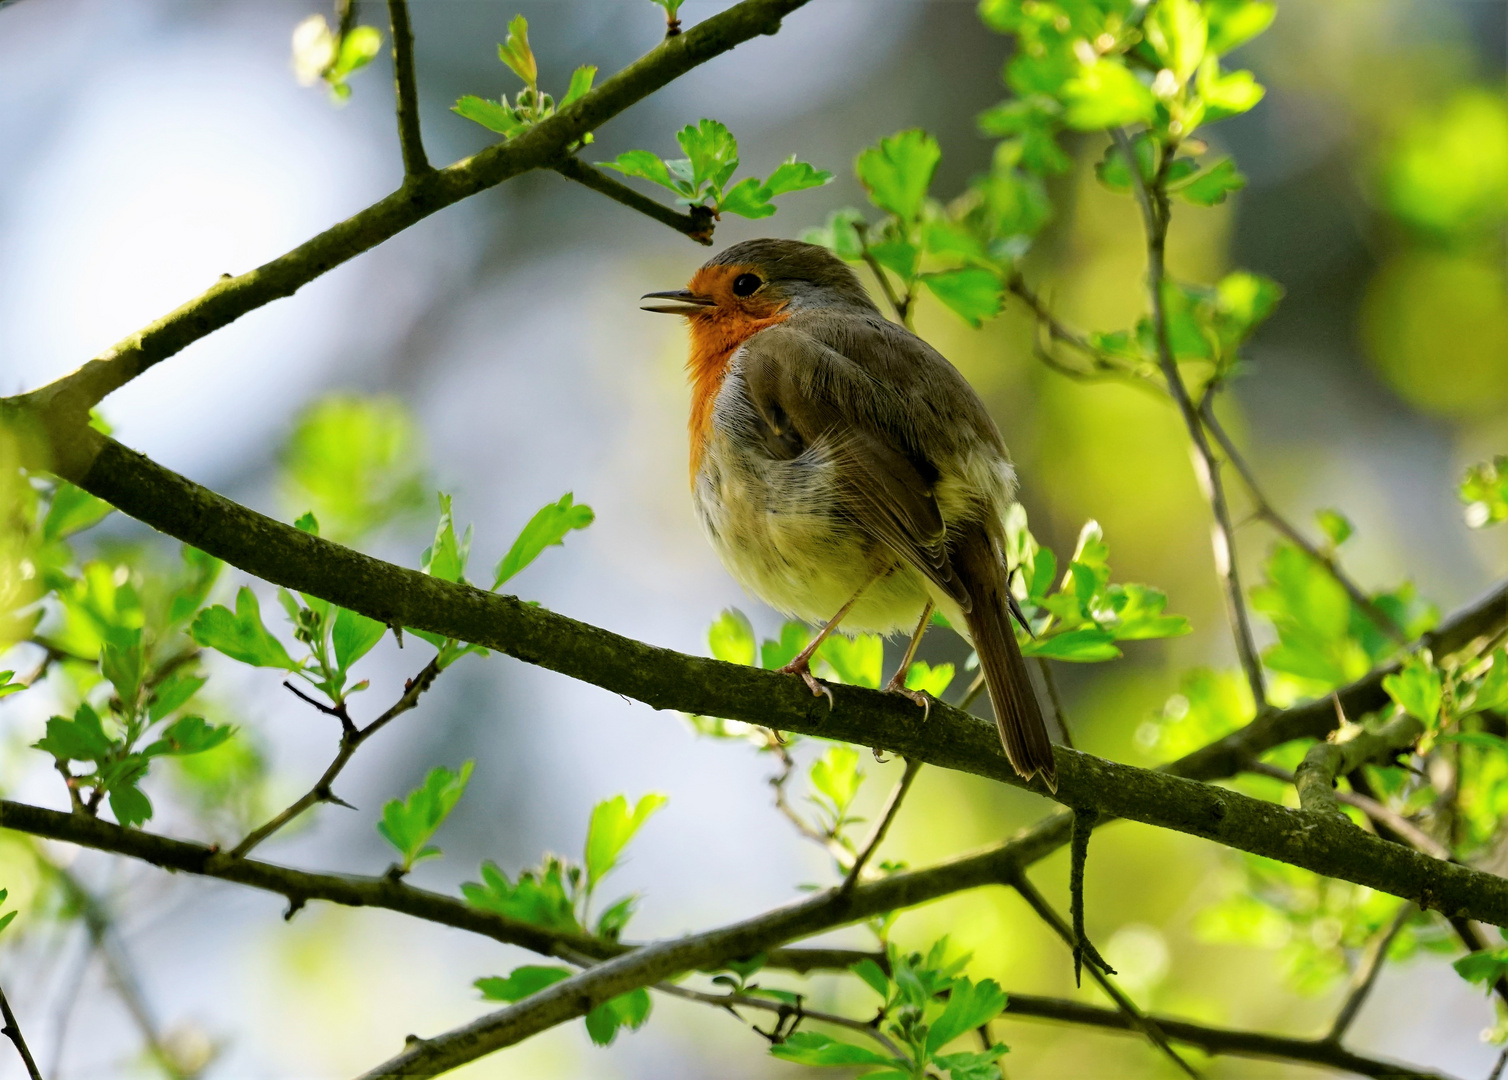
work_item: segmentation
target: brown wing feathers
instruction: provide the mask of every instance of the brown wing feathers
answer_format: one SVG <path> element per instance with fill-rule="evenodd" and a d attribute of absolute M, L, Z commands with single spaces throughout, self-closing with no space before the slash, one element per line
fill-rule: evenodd
<path fill-rule="evenodd" d="M 1050 739 L 1012 627 L 1004 563 L 983 524 L 955 524 L 947 530 L 932 492 L 935 470 L 930 463 L 912 460 L 905 451 L 906 399 L 891 385 L 899 379 L 881 379 L 835 349 L 789 324 L 768 329 L 750 339 L 744 349 L 742 369 L 749 395 L 783 450 L 823 443 L 841 478 L 836 494 L 856 521 L 959 603 L 978 652 L 1006 754 L 1017 772 L 1028 779 L 1040 772 L 1049 787 L 1056 791 L 1055 765 Z M 984 424 L 997 442 L 999 437 L 980 406 L 980 417 L 957 418 Z M 914 368 L 924 368 L 935 353 L 910 357 Z M 867 341 L 866 357 L 886 356 L 888 352 Z M 956 376 L 941 357 L 935 357 L 945 371 Z"/>

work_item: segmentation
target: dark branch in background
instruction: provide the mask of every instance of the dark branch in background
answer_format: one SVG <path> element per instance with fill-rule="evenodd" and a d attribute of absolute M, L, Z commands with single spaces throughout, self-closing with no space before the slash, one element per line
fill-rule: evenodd
<path fill-rule="evenodd" d="M 198 297 L 125 339 L 69 375 L 25 396 L 25 400 L 71 423 L 83 425 L 92 406 L 151 367 L 248 312 L 294 292 L 336 266 L 377 245 L 439 210 L 530 170 L 549 167 L 566 158 L 582 137 L 690 70 L 754 37 L 777 32 L 782 18 L 803 5 L 807 0 L 744 0 L 664 42 L 570 106 L 513 139 L 420 178 L 287 253 L 251 271 L 218 282 Z M 53 449 L 60 460 L 82 448 L 55 439 Z"/>
<path fill-rule="evenodd" d="M 670 227 L 703 245 L 711 245 L 714 227 L 713 212 L 705 206 L 693 206 L 688 213 L 681 213 L 633 189 L 573 156 L 566 156 L 550 167 L 559 174 Z"/>
<path fill-rule="evenodd" d="M 0 1034 L 4 1034 L 14 1045 L 23 1062 L 30 1080 L 42 1080 L 42 1076 L 28 1047 L 9 1002 L 1 988 L 0 991 L 0 1017 L 3 1017 L 3 1026 L 0 1026 Z"/>
<path fill-rule="evenodd" d="M 1322 551 L 1310 542 L 1285 518 L 1275 510 L 1259 485 L 1253 472 L 1215 416 L 1212 397 L 1207 394 L 1199 407 L 1204 424 L 1246 487 L 1256 516 L 1276 530 L 1327 571 L 1334 580 L 1346 591 L 1352 602 L 1381 630 L 1400 644 L 1408 644 L 1403 629 L 1340 569 L 1333 556 Z"/>
<path fill-rule="evenodd" d="M 147 1055 L 173 1080 L 186 1080 L 197 1073 L 185 1072 L 164 1042 L 151 1009 L 115 931 L 114 922 L 103 901 L 92 893 L 67 867 L 54 863 L 39 853 L 39 857 L 58 880 L 80 913 L 90 941 L 91 950 L 102 958 L 109 979 L 146 1045 Z"/>
<path fill-rule="evenodd" d="M 866 864 L 883 841 L 904 799 L 921 767 L 921 761 L 907 759 L 902 776 L 892 791 L 870 836 L 859 850 L 840 888 L 841 892 L 850 892 L 858 882 Z"/>
<path fill-rule="evenodd" d="M 411 626 L 480 645 L 650 704 L 886 749 L 901 756 L 1025 787 L 1004 758 L 993 726 L 939 702 L 926 723 L 893 695 L 849 686 L 833 687 L 836 709 L 812 698 L 798 678 L 660 649 L 534 606 L 388 564 L 283 525 L 198 486 L 87 428 L 80 435 L 99 446 L 89 470 L 67 478 L 140 520 L 273 583 L 321 597 L 390 625 Z M 1427 908 L 1461 909 L 1483 921 L 1508 924 L 1508 881 L 1463 867 L 1445 864 L 1361 833 L 1350 824 L 1058 747 L 1059 802 L 1188 833 L 1414 900 Z M 1379 702 L 1347 710 L 1359 716 L 1384 704 Z M 1330 716 L 1317 729 L 1322 734 L 1334 726 Z M 1252 758 L 1247 750 L 1231 772 Z M 1306 727 L 1289 736 L 1314 734 Z"/>
<path fill-rule="evenodd" d="M 1453 1080 L 1449 1076 L 1354 1054 L 1327 1040 L 1298 1039 L 1262 1033 L 1219 1028 L 1162 1016 L 1149 1017 L 1170 1039 L 1211 1053 L 1266 1059 L 1289 1060 L 1345 1071 L 1379 1080 Z M 1116 1010 L 1070 1001 L 1011 992 L 1004 1013 L 1005 1017 L 1026 1017 L 1062 1021 L 1114 1030 L 1137 1032 L 1138 1026 L 1123 1013 Z"/>
<path fill-rule="evenodd" d="M 421 695 L 432 686 L 440 671 L 438 656 L 428 663 L 416 677 L 406 682 L 404 693 L 394 705 L 363 728 L 357 729 L 344 713 L 329 709 L 317 702 L 311 702 L 326 712 L 336 712 L 342 721 L 342 733 L 337 754 L 315 785 L 299 799 L 267 822 L 247 835 L 229 854 L 233 857 L 242 857 L 263 841 L 313 806 L 321 802 L 341 802 L 333 793 L 332 784 L 363 743 L 392 720 L 415 707 Z"/>
<path fill-rule="evenodd" d="M 1159 363 L 1169 391 L 1181 413 L 1198 457 L 1199 477 L 1216 522 L 1215 564 L 1224 587 L 1237 652 L 1259 714 L 1268 710 L 1262 665 L 1255 643 L 1238 570 L 1235 533 L 1220 471 L 1220 464 L 1208 442 L 1202 420 L 1179 371 L 1171 343 L 1163 294 L 1165 280 L 1165 250 L 1170 214 L 1167 198 L 1162 185 L 1173 154 L 1164 152 L 1156 177 L 1150 186 L 1143 179 L 1139 162 L 1125 133 L 1117 128 L 1110 132 L 1126 162 L 1143 216 L 1147 244 L 1148 292 Z"/>
<path fill-rule="evenodd" d="M 1324 1042 L 1339 1043 L 1367 999 L 1386 961 L 1388 949 L 1399 932 L 1416 911 L 1412 904 L 1404 903 L 1392 922 L 1371 944 L 1364 958 L 1354 973 L 1345 999 L 1337 1012 L 1330 1028 L 1324 1038 Z"/>
<path fill-rule="evenodd" d="M 1090 975 L 1116 1005 L 1130 1025 L 1143 1032 L 1150 1042 L 1170 1059 L 1179 1070 L 1195 1080 L 1200 1080 L 1200 1075 L 1172 1047 L 1158 1024 L 1147 1017 L 1135 1004 L 1108 976 L 1099 964 L 1091 962 L 1088 966 Z M 1018 871 L 1005 882 L 1013 887 L 1036 913 L 1077 955 L 1080 944 L 1073 930 L 1052 907 L 1026 876 L 1025 871 Z"/>
<path fill-rule="evenodd" d="M 433 171 L 425 153 L 421 137 L 416 80 L 414 68 L 414 43 L 406 0 L 388 0 L 395 78 L 397 124 L 405 175 L 405 184 Z"/>

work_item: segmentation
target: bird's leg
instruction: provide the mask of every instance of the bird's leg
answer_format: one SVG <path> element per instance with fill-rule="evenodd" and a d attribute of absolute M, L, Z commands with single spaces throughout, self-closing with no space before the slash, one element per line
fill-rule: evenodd
<path fill-rule="evenodd" d="M 835 704 L 831 690 L 814 677 L 810 670 L 810 660 L 823 641 L 829 636 L 851 609 L 874 578 L 858 589 L 855 593 L 839 610 L 813 639 L 791 662 L 776 670 L 780 673 L 800 675 L 814 696 L 827 696 L 830 711 Z"/>
<path fill-rule="evenodd" d="M 907 688 L 904 683 L 922 638 L 928 626 L 935 604 L 929 599 L 924 608 L 918 623 L 899 666 L 884 688 L 886 692 L 897 693 L 908 698 L 924 709 L 924 721 L 929 718 L 931 698 L 925 691 L 914 691 Z"/>

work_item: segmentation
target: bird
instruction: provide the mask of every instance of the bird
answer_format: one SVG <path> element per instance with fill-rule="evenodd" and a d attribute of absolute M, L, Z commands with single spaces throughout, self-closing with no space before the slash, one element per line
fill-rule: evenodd
<path fill-rule="evenodd" d="M 733 244 L 699 267 L 685 289 L 647 293 L 641 299 L 642 310 L 684 316 L 689 324 L 690 474 L 694 506 L 702 529 L 733 579 L 772 608 L 823 628 L 782 671 L 800 676 L 814 694 L 833 695 L 810 671 L 812 655 L 831 632 L 912 633 L 903 661 L 885 688 L 929 709 L 927 694 L 905 688 L 905 675 L 936 608 L 977 650 L 1005 754 L 1018 776 L 1058 787 L 1053 748 L 1011 619 L 1030 630 L 1009 587 L 1004 518 L 1015 497 L 1016 475 L 1000 433 L 979 396 L 954 366 L 916 334 L 883 316 L 852 269 L 823 246 L 769 237 Z"/>

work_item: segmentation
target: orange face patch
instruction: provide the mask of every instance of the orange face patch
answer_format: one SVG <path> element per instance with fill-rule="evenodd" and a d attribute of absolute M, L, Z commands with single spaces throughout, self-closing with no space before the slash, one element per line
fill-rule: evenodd
<path fill-rule="evenodd" d="M 789 317 L 785 302 L 759 293 L 749 297 L 737 297 L 732 290 L 732 282 L 743 273 L 758 273 L 758 268 L 744 265 L 702 267 L 687 285 L 693 293 L 715 299 L 715 305 L 704 307 L 688 315 L 691 338 L 687 368 L 692 388 L 690 423 L 691 477 L 694 485 L 710 430 L 713 405 L 733 354 L 750 336 Z"/>

